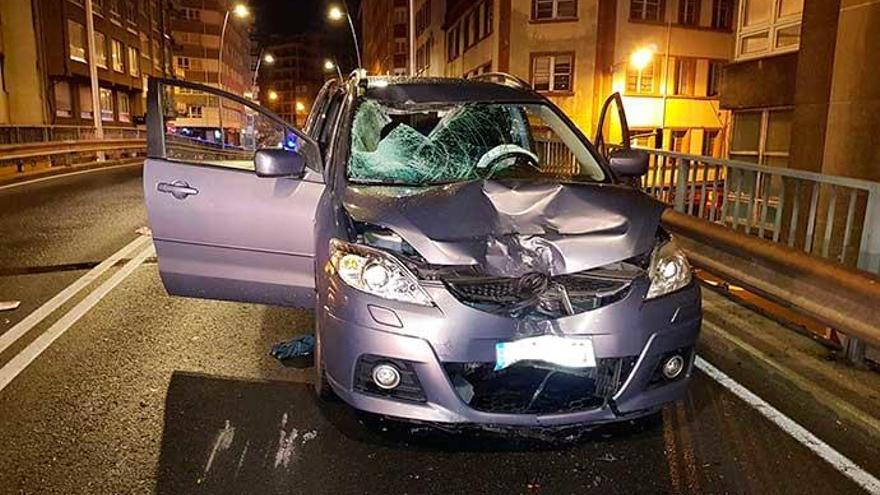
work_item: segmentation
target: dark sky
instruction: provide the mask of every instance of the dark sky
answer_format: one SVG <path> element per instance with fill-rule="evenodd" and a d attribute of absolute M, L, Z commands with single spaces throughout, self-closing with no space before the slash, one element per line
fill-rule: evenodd
<path fill-rule="evenodd" d="M 346 22 L 332 23 L 326 19 L 326 13 L 331 5 L 342 5 L 343 0 L 250 0 L 249 4 L 253 7 L 256 21 L 256 38 L 263 43 L 272 38 L 283 38 L 287 36 L 309 32 L 324 32 L 330 41 L 328 49 L 339 61 L 345 71 L 353 69 L 355 56 L 349 28 Z M 357 14 L 360 0 L 346 0 L 353 14 L 356 29 L 360 33 L 360 24 Z"/>

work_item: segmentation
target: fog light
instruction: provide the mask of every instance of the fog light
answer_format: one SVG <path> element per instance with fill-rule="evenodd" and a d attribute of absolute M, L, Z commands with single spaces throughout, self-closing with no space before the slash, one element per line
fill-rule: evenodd
<path fill-rule="evenodd" d="M 684 358 L 680 355 L 676 354 L 666 360 L 663 365 L 662 370 L 663 376 L 669 380 L 673 380 L 680 375 L 684 368 Z"/>
<path fill-rule="evenodd" d="M 382 389 L 389 390 L 395 388 L 400 384 L 401 378 L 400 373 L 394 365 L 388 364 L 378 364 L 372 370 L 372 378 L 375 384 Z"/>

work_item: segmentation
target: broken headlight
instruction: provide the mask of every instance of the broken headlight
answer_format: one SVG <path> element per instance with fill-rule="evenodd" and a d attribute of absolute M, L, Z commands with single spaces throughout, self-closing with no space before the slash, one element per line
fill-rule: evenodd
<path fill-rule="evenodd" d="M 688 285 L 692 279 L 692 273 L 690 265 L 684 253 L 673 240 L 669 240 L 657 246 L 652 253 L 648 273 L 651 283 L 645 299 L 656 298 L 678 290 Z"/>
<path fill-rule="evenodd" d="M 330 261 L 339 278 L 348 285 L 356 289 L 387 299 L 423 305 L 433 305 L 430 297 L 419 284 L 414 275 L 392 255 L 383 251 L 362 245 L 349 243 L 333 238 L 330 243 Z"/>

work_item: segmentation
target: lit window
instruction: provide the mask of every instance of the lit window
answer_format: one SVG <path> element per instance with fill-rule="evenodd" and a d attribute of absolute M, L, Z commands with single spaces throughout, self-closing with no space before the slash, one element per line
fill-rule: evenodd
<path fill-rule="evenodd" d="M 696 75 L 696 59 L 690 58 L 676 58 L 674 66 L 674 77 L 673 94 L 678 95 L 690 96 L 694 95 Z"/>
<path fill-rule="evenodd" d="M 71 91 L 69 83 L 65 81 L 59 81 L 54 86 L 55 116 L 69 118 L 73 116 L 73 105 Z"/>
<path fill-rule="evenodd" d="M 120 73 L 124 72 L 123 51 L 123 46 L 121 42 L 115 39 L 111 39 L 111 61 L 113 70 Z"/>
<path fill-rule="evenodd" d="M 737 34 L 736 55 L 737 59 L 751 58 L 794 51 L 799 48 L 801 23 L 803 11 L 803 0 L 742 0 L 740 10 Z"/>
<path fill-rule="evenodd" d="M 113 108 L 113 94 L 110 89 L 100 88 L 99 93 L 101 112 L 101 120 L 106 121 L 112 121 L 114 113 Z"/>
<path fill-rule="evenodd" d="M 577 0 L 533 0 L 532 5 L 532 20 L 573 19 L 577 17 Z"/>
<path fill-rule="evenodd" d="M 665 5 L 664 0 L 631 0 L 630 5 L 630 20 L 636 20 L 658 22 L 662 22 L 665 16 L 664 7 Z"/>
<path fill-rule="evenodd" d="M 128 59 L 129 74 L 135 77 L 139 76 L 139 63 L 138 52 L 136 48 L 128 46 L 130 47 L 127 47 Z"/>
<path fill-rule="evenodd" d="M 203 114 L 203 107 L 200 105 L 187 105 L 187 118 L 202 118 Z"/>
<path fill-rule="evenodd" d="M 706 96 L 717 96 L 719 93 L 720 84 L 722 73 L 723 62 L 717 61 L 709 61 L 707 80 L 707 87 Z"/>
<path fill-rule="evenodd" d="M 107 67 L 107 60 L 106 39 L 104 34 L 96 31 L 95 34 L 95 42 L 96 64 L 99 67 L 106 69 Z"/>
<path fill-rule="evenodd" d="M 656 79 L 655 74 L 655 67 L 653 62 L 649 62 L 644 68 L 640 70 L 630 64 L 627 68 L 627 77 L 626 94 L 653 94 L 656 92 L 655 83 Z"/>
<path fill-rule="evenodd" d="M 67 20 L 68 32 L 69 55 L 70 59 L 81 62 L 87 62 L 85 35 L 85 29 L 83 25 L 71 20 Z"/>
<path fill-rule="evenodd" d="M 730 30 L 732 26 L 733 10 L 733 0 L 713 0 L 712 29 Z"/>
<path fill-rule="evenodd" d="M 118 98 L 118 106 L 119 120 L 123 122 L 130 122 L 130 102 L 128 94 L 120 92 L 117 94 Z"/>
<path fill-rule="evenodd" d="M 555 92 L 568 92 L 572 91 L 573 85 L 573 55 L 570 54 L 548 55 L 533 56 L 532 61 L 532 86 L 536 91 Z"/>
<path fill-rule="evenodd" d="M 178 56 L 180 57 L 176 57 L 176 66 L 181 69 L 188 70 L 191 66 L 189 57 L 182 57 Z"/>

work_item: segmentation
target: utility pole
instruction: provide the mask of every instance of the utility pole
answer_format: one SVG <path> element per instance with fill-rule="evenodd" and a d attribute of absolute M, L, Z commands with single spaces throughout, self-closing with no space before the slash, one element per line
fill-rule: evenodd
<path fill-rule="evenodd" d="M 102 140 L 104 137 L 99 92 L 99 85 L 97 73 L 96 56 L 95 36 L 92 0 L 85 0 L 86 25 L 87 29 L 88 45 L 88 60 L 90 77 L 93 121 L 96 132 L 95 136 L 96 140 Z M 103 153 L 99 153 L 98 161 L 103 161 L 104 158 Z"/>
<path fill-rule="evenodd" d="M 409 73 L 412 78 L 416 75 L 416 47 L 415 18 L 415 0 L 409 0 L 408 4 L 409 8 Z"/>

